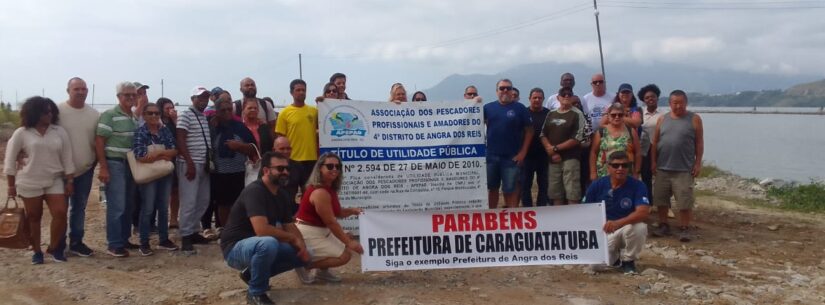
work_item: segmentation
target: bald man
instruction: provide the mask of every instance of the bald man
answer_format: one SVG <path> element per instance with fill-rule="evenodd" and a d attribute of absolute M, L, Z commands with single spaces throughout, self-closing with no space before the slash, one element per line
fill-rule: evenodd
<path fill-rule="evenodd" d="M 591 119 L 593 130 L 595 131 L 599 129 L 602 116 L 606 113 L 606 109 L 612 102 L 614 98 L 614 95 L 606 91 L 606 82 L 604 77 L 602 74 L 598 73 L 591 78 L 591 83 L 592 91 L 584 96 L 581 101 L 584 109 Z"/>
<path fill-rule="evenodd" d="M 274 128 L 278 115 L 274 110 L 274 105 L 271 104 L 262 99 L 257 98 L 257 89 L 255 81 L 251 77 L 246 77 L 240 81 L 240 90 L 243 94 L 243 98 L 234 102 L 233 104 L 234 110 L 236 115 L 241 116 L 241 111 L 243 108 L 243 102 L 247 100 L 255 100 L 258 102 L 259 108 L 258 116 L 261 121 L 267 123 Z"/>
<path fill-rule="evenodd" d="M 294 204 L 293 215 L 297 212 L 298 205 L 295 200 L 298 193 L 298 189 L 300 188 L 302 194 L 305 190 L 305 185 L 302 184 L 302 181 L 306 181 L 308 174 L 304 174 L 300 163 L 290 159 L 288 163 L 289 165 L 289 180 L 287 185 L 282 187 L 287 193 Z M 284 136 L 277 136 L 274 142 L 272 150 L 286 156 L 290 156 L 292 148 L 288 138 Z"/>

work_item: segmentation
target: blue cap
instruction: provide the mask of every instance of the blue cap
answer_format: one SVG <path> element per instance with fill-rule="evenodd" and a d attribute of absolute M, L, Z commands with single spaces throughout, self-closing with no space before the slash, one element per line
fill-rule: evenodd
<path fill-rule="evenodd" d="M 220 94 L 225 91 L 221 87 L 217 87 L 217 86 L 212 89 L 211 88 L 210 94 L 211 96 L 215 96 Z"/>
<path fill-rule="evenodd" d="M 627 83 L 622 83 L 619 87 L 617 92 L 628 91 L 633 91 L 633 89 L 631 85 Z"/>

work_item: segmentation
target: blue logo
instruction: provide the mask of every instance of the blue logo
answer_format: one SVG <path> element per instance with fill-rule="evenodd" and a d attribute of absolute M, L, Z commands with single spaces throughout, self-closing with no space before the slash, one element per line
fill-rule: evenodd
<path fill-rule="evenodd" d="M 620 202 L 620 205 L 622 209 L 629 209 L 633 207 L 632 200 L 629 198 L 622 198 Z"/>
<path fill-rule="evenodd" d="M 331 112 L 328 117 L 329 122 L 332 126 L 332 130 L 330 131 L 330 135 L 335 137 L 354 136 L 364 137 L 367 132 L 363 119 L 356 114 L 348 112 Z"/>

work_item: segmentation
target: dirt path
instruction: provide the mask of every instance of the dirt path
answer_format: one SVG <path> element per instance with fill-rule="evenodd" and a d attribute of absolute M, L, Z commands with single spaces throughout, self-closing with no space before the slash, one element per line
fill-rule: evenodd
<path fill-rule="evenodd" d="M 543 266 L 396 272 L 360 273 L 359 258 L 340 270 L 345 281 L 339 284 L 301 285 L 292 271 L 272 278 L 270 296 L 281 304 L 645 304 L 825 304 L 825 222 L 824 217 L 749 207 L 714 195 L 699 197 L 697 212 L 698 238 L 692 243 L 681 243 L 673 239 L 649 239 L 638 265 L 641 275 L 627 276 L 613 271 L 588 275 L 581 266 Z M 234 271 L 224 264 L 217 244 L 198 246 L 199 255 L 191 257 L 159 250 L 152 257 L 140 257 L 135 251 L 130 258 L 118 259 L 105 255 L 105 207 L 97 202 L 98 194 L 94 186 L 87 212 L 86 243 L 98 252 L 91 258 L 69 257 L 69 262 L 62 264 L 51 262 L 38 266 L 30 265 L 30 251 L 0 249 L 0 304 L 244 304 L 245 287 Z M 48 212 L 44 218 L 43 240 L 47 240 Z M 6 183 L 4 177 L 0 183 L 0 194 L 6 194 Z M 177 232 L 172 231 L 172 238 L 179 243 Z"/>

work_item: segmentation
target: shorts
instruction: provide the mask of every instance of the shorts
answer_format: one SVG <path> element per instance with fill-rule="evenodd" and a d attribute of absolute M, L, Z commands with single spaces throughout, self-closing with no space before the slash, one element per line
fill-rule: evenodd
<path fill-rule="evenodd" d="M 673 171 L 661 170 L 657 170 L 653 185 L 653 202 L 655 206 L 671 207 L 670 196 L 675 197 L 676 209 L 681 210 L 690 210 L 694 208 L 695 199 L 693 190 L 694 186 L 694 178 L 690 172 Z"/>
<path fill-rule="evenodd" d="M 487 182 L 488 190 L 493 191 L 498 191 L 501 187 L 501 191 L 506 194 L 512 193 L 516 191 L 516 185 L 519 179 L 520 169 L 515 161 L 513 161 L 511 157 L 507 157 L 495 155 L 487 155 L 486 162 Z"/>
<path fill-rule="evenodd" d="M 55 178 L 50 186 L 46 187 L 33 187 L 21 185 L 16 185 L 16 189 L 17 193 L 20 197 L 27 198 L 34 198 L 39 197 L 44 195 L 61 194 L 65 194 L 64 182 L 62 177 L 58 178 Z"/>
<path fill-rule="evenodd" d="M 306 224 L 296 223 L 297 227 L 303 236 L 305 244 L 311 255 L 311 261 L 316 261 L 332 257 L 340 257 L 346 250 L 346 246 L 336 237 L 335 237 L 327 227 L 318 227 Z"/>
<path fill-rule="evenodd" d="M 244 171 L 239 173 L 211 173 L 210 178 L 210 195 L 212 200 L 217 204 L 221 206 L 232 206 L 237 199 L 245 186 L 245 175 Z"/>
<path fill-rule="evenodd" d="M 578 159 L 572 158 L 558 163 L 550 163 L 548 167 L 549 179 L 549 198 L 555 200 L 561 200 L 578 201 L 581 199 L 582 195 L 580 183 L 580 163 Z"/>

